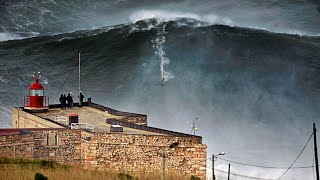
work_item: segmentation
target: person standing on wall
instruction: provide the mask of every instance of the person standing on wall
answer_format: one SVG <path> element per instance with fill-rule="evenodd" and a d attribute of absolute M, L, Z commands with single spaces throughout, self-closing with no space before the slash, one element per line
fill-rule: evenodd
<path fill-rule="evenodd" d="M 67 97 L 66 98 L 66 99 L 68 103 L 69 108 L 72 108 L 73 106 L 73 101 L 71 96 L 70 93 L 69 93 Z"/>
<path fill-rule="evenodd" d="M 66 109 L 67 107 L 67 98 L 65 94 L 63 96 L 63 109 Z"/>
<path fill-rule="evenodd" d="M 64 99 L 63 95 L 62 93 L 59 99 L 61 108 L 62 109 L 64 109 L 64 103 L 63 105 Z"/>
<path fill-rule="evenodd" d="M 70 108 L 73 108 L 73 92 L 70 92 Z"/>
<path fill-rule="evenodd" d="M 79 106 L 82 106 L 83 102 L 84 96 L 82 92 L 83 91 L 80 91 L 80 95 L 78 96 L 79 98 Z"/>

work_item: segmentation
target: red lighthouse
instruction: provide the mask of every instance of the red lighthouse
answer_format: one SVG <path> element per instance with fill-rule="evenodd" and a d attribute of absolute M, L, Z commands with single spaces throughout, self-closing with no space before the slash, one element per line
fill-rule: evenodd
<path fill-rule="evenodd" d="M 48 104 L 49 100 L 50 99 L 45 96 L 44 95 L 44 88 L 39 82 L 39 80 L 38 75 L 35 75 L 35 81 L 29 88 L 29 96 L 25 97 L 24 100 L 24 108 L 30 110 L 35 111 L 39 111 L 48 110 L 49 108 Z"/>

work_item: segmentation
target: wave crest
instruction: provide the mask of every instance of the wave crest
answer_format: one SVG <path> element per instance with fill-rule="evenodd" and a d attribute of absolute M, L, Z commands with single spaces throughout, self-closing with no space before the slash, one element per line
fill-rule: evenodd
<path fill-rule="evenodd" d="M 14 33 L 1 33 L 0 31 L 0 42 L 5 41 L 13 40 L 17 39 L 21 39 L 24 38 L 19 35 Z"/>
<path fill-rule="evenodd" d="M 234 21 L 229 17 L 225 17 L 214 14 L 199 15 L 194 13 L 174 11 L 160 10 L 140 10 L 135 12 L 130 15 L 129 19 L 133 24 L 139 21 L 143 21 L 149 19 L 155 19 L 161 22 L 176 21 L 180 25 L 188 25 L 183 21 L 179 21 L 182 19 L 187 19 L 195 21 L 198 21 L 198 25 L 193 23 L 196 27 L 204 26 L 217 25 L 226 25 L 232 27 L 246 28 L 251 29 L 258 30 L 262 30 L 277 34 L 284 34 L 304 36 L 319 37 L 320 35 L 319 33 L 311 33 L 307 31 L 296 29 L 279 29 L 275 32 L 274 29 L 261 26 L 253 24 L 245 24 Z"/>
<path fill-rule="evenodd" d="M 197 14 L 191 13 L 175 12 L 163 10 L 140 10 L 130 15 L 129 20 L 134 23 L 138 21 L 149 19 L 156 19 L 162 21 L 175 21 L 182 18 L 193 19 L 198 21 L 203 22 L 207 25 L 221 24 L 226 25 L 233 26 L 233 22 L 230 18 L 226 17 L 222 17 L 214 14 L 210 14 L 203 16 Z"/>

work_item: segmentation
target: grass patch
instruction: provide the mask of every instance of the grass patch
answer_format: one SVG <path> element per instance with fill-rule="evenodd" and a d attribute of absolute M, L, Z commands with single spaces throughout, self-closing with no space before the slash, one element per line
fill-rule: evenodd
<path fill-rule="evenodd" d="M 133 174 L 122 173 L 110 171 L 104 171 L 88 169 L 83 169 L 82 167 L 70 166 L 62 164 L 57 163 L 52 161 L 40 160 L 36 160 L 17 158 L 0 157 L 0 180 L 34 180 L 36 175 L 40 180 L 40 176 L 46 177 L 49 180 L 58 180 L 62 179 L 75 180 L 89 180 L 87 179 L 102 180 L 154 180 L 161 179 L 161 174 L 155 173 L 137 172 Z M 166 180 L 190 180 L 190 177 L 180 176 L 172 174 L 166 174 Z"/>
<path fill-rule="evenodd" d="M 16 158 L 0 157 L 0 168 L 3 167 L 17 167 L 19 166 L 25 168 L 38 168 L 49 169 L 62 168 L 66 169 L 72 167 L 67 165 L 57 163 L 53 161 L 41 160 L 34 160 L 28 159 Z"/>

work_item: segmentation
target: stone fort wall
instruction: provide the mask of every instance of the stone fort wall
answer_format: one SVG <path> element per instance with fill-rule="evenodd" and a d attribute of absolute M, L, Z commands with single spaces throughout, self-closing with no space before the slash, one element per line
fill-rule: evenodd
<path fill-rule="evenodd" d="M 9 135 L 4 135 L 0 136 L 0 152 L 1 156 L 11 156 L 27 158 L 47 160 L 53 160 L 61 163 L 70 164 L 81 164 L 81 130 L 56 129 L 50 128 L 52 129 L 9 129 L 12 130 Z"/>
<path fill-rule="evenodd" d="M 206 172 L 206 145 L 202 144 L 201 137 L 182 137 L 162 135 L 144 135 L 122 134 L 98 133 L 90 133 L 82 130 L 56 129 L 50 129 L 10 129 L 13 131 L 7 135 L 0 135 L 0 154 L 3 156 L 27 157 L 37 159 L 53 160 L 62 163 L 68 164 L 81 165 L 86 168 L 108 169 L 118 171 L 132 173 L 139 171 L 160 173 L 162 169 L 162 150 L 164 149 L 166 156 L 166 172 L 169 172 L 188 176 L 195 175 L 205 180 Z M 175 148 L 169 149 L 170 144 L 178 142 L 180 144 Z"/>

